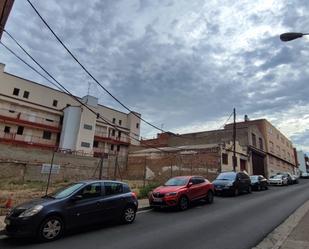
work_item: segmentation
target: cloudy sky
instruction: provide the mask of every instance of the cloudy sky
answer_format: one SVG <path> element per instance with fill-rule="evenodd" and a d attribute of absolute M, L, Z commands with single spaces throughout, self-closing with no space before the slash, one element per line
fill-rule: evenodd
<path fill-rule="evenodd" d="M 299 148 L 309 152 L 309 39 L 305 38 L 286 43 L 279 41 L 279 34 L 287 31 L 309 32 L 309 0 L 258 0 L 252 1 L 208 0 L 91 0 L 41 1 L 31 1 L 68 46 L 104 86 L 130 108 L 142 114 L 145 119 L 166 130 L 181 133 L 217 129 L 222 126 L 234 107 L 237 111 L 237 120 L 242 120 L 245 113 L 251 118 L 267 118 L 295 143 Z M 25 0 L 17 0 L 14 4 L 6 29 L 29 50 L 31 54 L 71 91 L 78 96 L 84 96 L 90 83 L 90 94 L 98 97 L 100 103 L 117 109 L 124 110 L 90 79 L 68 55 L 42 23 Z M 6 71 L 45 84 L 49 84 L 18 61 L 1 46 L 0 51 L 0 62 L 6 63 Z M 158 131 L 142 123 L 142 137 L 153 137 Z M 7 35 L 3 35 L 3 42 L 19 52 Z"/>

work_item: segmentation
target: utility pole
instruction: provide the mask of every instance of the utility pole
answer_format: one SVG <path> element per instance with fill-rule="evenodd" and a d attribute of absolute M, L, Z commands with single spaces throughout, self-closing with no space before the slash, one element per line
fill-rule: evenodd
<path fill-rule="evenodd" d="M 100 181 L 102 179 L 103 171 L 103 159 L 105 155 L 104 156 L 104 152 L 102 152 L 100 163 L 99 178 Z"/>
<path fill-rule="evenodd" d="M 47 196 L 50 183 L 50 180 L 52 172 L 53 165 L 55 153 L 56 152 L 56 148 L 55 150 L 54 148 L 51 161 L 50 168 L 48 176 L 48 180 L 45 193 L 45 196 Z"/>
<path fill-rule="evenodd" d="M 233 161 L 232 159 L 233 163 L 233 170 L 235 173 L 237 165 L 236 150 L 236 110 L 234 107 L 233 112 L 234 119 L 233 124 Z"/>

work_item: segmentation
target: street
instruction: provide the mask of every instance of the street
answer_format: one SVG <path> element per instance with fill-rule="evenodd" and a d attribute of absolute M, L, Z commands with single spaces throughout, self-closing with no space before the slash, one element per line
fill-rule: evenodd
<path fill-rule="evenodd" d="M 201 203 L 194 205 L 194 207 L 184 212 L 170 211 L 142 211 L 138 213 L 136 221 L 131 225 L 110 225 L 93 229 L 85 229 L 82 231 L 74 232 L 55 242 L 41 244 L 32 242 L 28 240 L 16 240 L 5 238 L 0 240 L 0 249 L 9 248 L 37 248 L 44 249 L 53 248 L 64 249 L 69 248 L 82 249 L 107 248 L 120 249 L 124 248 L 141 249 L 158 249 L 162 248 L 193 249 L 197 248 L 218 249 L 242 249 L 251 248 L 256 245 L 270 232 L 281 223 L 296 209 L 303 203 L 309 199 L 309 180 L 301 180 L 299 184 L 293 185 L 286 187 L 270 187 L 270 190 L 241 195 L 237 197 L 217 197 L 212 205 Z"/>

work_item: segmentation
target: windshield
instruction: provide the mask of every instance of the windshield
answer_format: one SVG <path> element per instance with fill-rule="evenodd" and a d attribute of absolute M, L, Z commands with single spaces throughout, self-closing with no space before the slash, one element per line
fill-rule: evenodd
<path fill-rule="evenodd" d="M 254 181 L 257 181 L 258 180 L 258 176 L 250 176 L 250 179 Z"/>
<path fill-rule="evenodd" d="M 164 185 L 165 186 L 183 186 L 187 184 L 188 182 L 188 178 L 186 177 L 181 177 L 177 178 L 173 178 L 168 180 Z"/>
<path fill-rule="evenodd" d="M 236 176 L 236 173 L 231 172 L 228 172 L 224 173 L 220 173 L 216 179 L 219 180 L 227 180 L 231 181 L 235 180 Z"/>
<path fill-rule="evenodd" d="M 70 195 L 82 186 L 85 184 L 83 183 L 74 183 L 62 188 L 57 190 L 51 194 L 47 195 L 56 199 L 58 199 L 66 197 Z"/>
<path fill-rule="evenodd" d="M 271 176 L 272 179 L 282 179 L 282 175 L 274 175 L 276 176 Z"/>

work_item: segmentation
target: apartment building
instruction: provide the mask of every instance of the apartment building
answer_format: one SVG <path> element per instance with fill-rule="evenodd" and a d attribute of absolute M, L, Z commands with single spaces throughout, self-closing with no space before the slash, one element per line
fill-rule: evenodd
<path fill-rule="evenodd" d="M 294 173 L 297 171 L 293 145 L 291 141 L 282 133 L 266 119 L 259 119 L 255 120 L 246 120 L 243 122 L 237 122 L 237 129 L 244 127 L 253 126 L 257 127 L 259 131 L 262 136 L 259 136 L 254 132 L 249 133 L 248 135 L 252 142 L 252 147 L 260 147 L 262 148 L 261 144 L 264 138 L 265 144 L 265 149 L 264 147 L 265 154 L 260 156 L 260 165 L 264 159 L 265 175 L 268 176 L 275 174 L 279 172 L 287 172 Z M 224 128 L 231 128 L 233 124 L 229 124 Z"/>
<path fill-rule="evenodd" d="M 0 63 L 0 142 L 3 143 L 15 144 L 21 146 L 31 146 L 53 150 L 54 149 L 68 153 L 74 153 L 82 155 L 96 156 L 100 156 L 104 153 L 117 153 L 120 155 L 127 155 L 129 144 L 139 145 L 140 133 L 140 114 L 135 112 L 126 113 L 98 104 L 98 98 L 88 95 L 78 99 L 85 105 L 83 105 L 67 94 L 44 85 L 24 79 L 14 75 L 4 72 L 5 65 Z M 105 121 L 99 117 L 104 117 Z"/>

